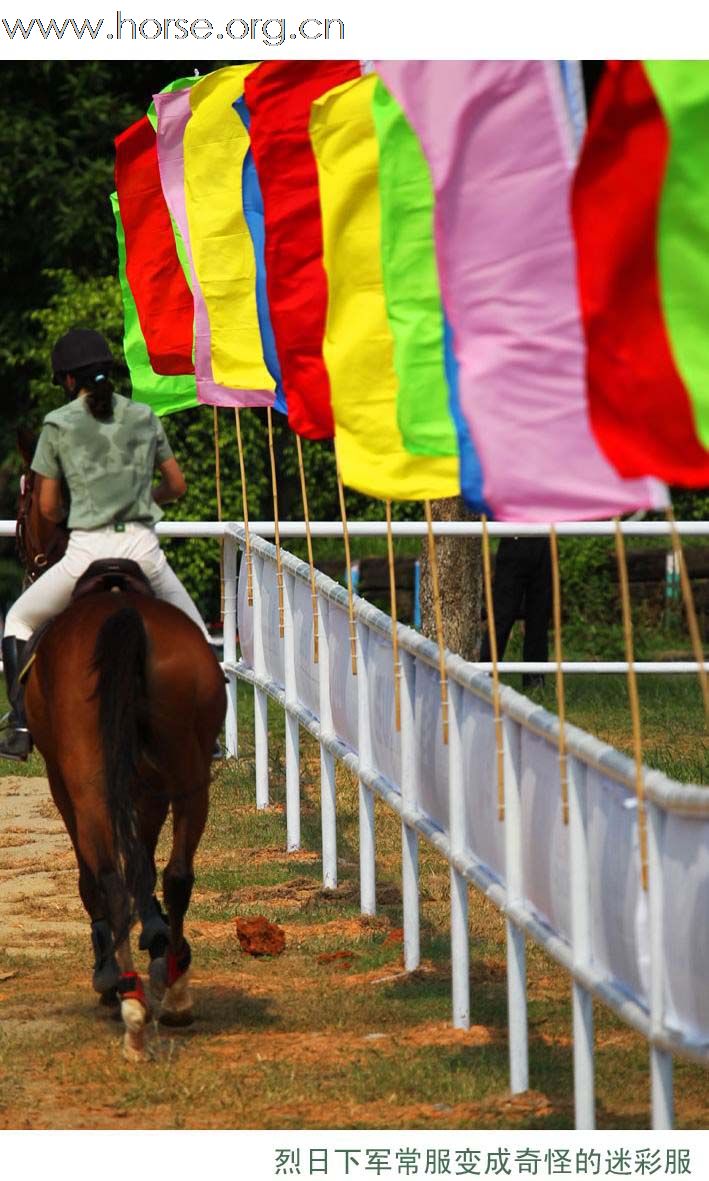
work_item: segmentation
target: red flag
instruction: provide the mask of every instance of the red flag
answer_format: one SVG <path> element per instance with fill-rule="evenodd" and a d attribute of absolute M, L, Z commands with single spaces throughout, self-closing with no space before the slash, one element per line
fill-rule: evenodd
<path fill-rule="evenodd" d="M 172 224 L 160 183 L 155 131 L 147 117 L 143 117 L 116 138 L 115 178 L 126 243 L 126 275 L 136 306 L 140 325 L 154 372 L 163 375 L 186 375 L 194 372 L 193 359 L 194 308 L 192 296 L 178 256 Z"/>
<path fill-rule="evenodd" d="M 321 353 L 327 313 L 327 282 L 322 261 L 322 232 L 317 168 L 308 133 L 312 101 L 333 88 L 360 75 L 359 61 L 287 62 L 264 63 L 245 80 L 245 100 L 250 116 L 251 145 L 262 191 L 265 220 L 265 255 L 269 305 L 288 409 L 289 424 L 297 433 L 313 439 L 332 437 L 334 432 L 328 376 Z"/>

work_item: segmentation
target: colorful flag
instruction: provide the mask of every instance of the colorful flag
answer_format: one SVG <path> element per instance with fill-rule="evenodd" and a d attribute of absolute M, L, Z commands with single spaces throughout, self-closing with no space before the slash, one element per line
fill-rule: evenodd
<path fill-rule="evenodd" d="M 252 150 L 250 146 L 244 159 L 242 185 L 244 213 L 252 241 L 256 266 L 256 296 L 258 315 L 264 359 L 276 389 L 274 409 L 286 414 L 287 408 L 268 300 L 265 260 L 265 226 L 263 200 Z M 250 117 L 243 93 L 233 105 L 248 132 L 250 126 Z"/>
<path fill-rule="evenodd" d="M 147 348 L 143 337 L 135 304 L 126 274 L 126 260 L 125 241 L 117 193 L 113 192 L 110 198 L 116 224 L 120 284 L 124 310 L 124 352 L 130 375 L 133 400 L 148 403 L 158 416 L 197 406 L 195 376 L 170 376 L 155 374 L 151 366 Z"/>
<path fill-rule="evenodd" d="M 455 427 L 449 411 L 445 361 L 444 324 L 433 237 L 433 193 L 428 168 L 419 143 L 400 107 L 378 79 L 372 87 L 368 78 L 365 89 L 372 94 L 372 109 L 377 151 L 373 166 L 378 179 L 381 221 L 381 261 L 387 313 L 394 340 L 394 357 L 399 383 L 397 417 L 405 447 L 415 455 L 456 456 L 458 451 Z"/>
<path fill-rule="evenodd" d="M 704 61 L 609 62 L 595 97 L 574 190 L 573 211 L 577 241 L 579 282 L 588 350 L 587 369 L 591 420 L 598 441 L 611 462 L 624 476 L 654 475 L 670 483 L 692 487 L 709 486 L 709 338 L 705 318 L 709 302 L 709 64 Z"/>
<path fill-rule="evenodd" d="M 373 113 L 378 145 L 379 192 L 381 212 L 382 268 L 389 324 L 394 337 L 394 355 L 399 384 L 397 396 L 397 419 L 405 449 L 416 455 L 459 456 L 461 490 L 469 505 L 484 510 L 481 466 L 460 406 L 458 367 L 452 347 L 452 335 L 441 301 L 434 237 L 434 197 L 429 168 L 417 138 L 400 107 L 380 80 L 373 91 Z"/>
<path fill-rule="evenodd" d="M 373 94 L 378 82 L 376 76 L 371 75 L 344 84 L 313 102 L 309 131 L 317 163 L 323 235 L 323 257 L 329 295 L 323 353 L 329 377 L 338 456 L 343 482 L 361 492 L 381 498 L 425 499 L 458 495 L 459 486 L 457 454 L 452 457 L 412 455 L 404 446 L 397 421 L 397 396 L 399 385 L 395 363 L 395 342 L 389 323 L 382 271 L 378 145 L 372 109 Z"/>
<path fill-rule="evenodd" d="M 193 299 L 178 257 L 172 225 L 161 187 L 154 130 L 146 115 L 116 138 L 115 180 L 125 237 L 126 255 L 126 272 L 152 368 L 157 374 L 182 375 L 193 372 L 192 355 L 193 331 Z"/>
<path fill-rule="evenodd" d="M 322 230 L 317 170 L 308 131 L 312 102 L 334 87 L 361 74 L 359 61 L 283 61 L 264 63 L 245 80 L 245 101 L 250 114 L 251 143 L 263 198 L 266 234 L 265 257 L 269 305 L 291 428 L 309 438 L 331 438 L 333 429 L 329 382 L 322 354 L 327 304 L 327 285 L 322 263 Z"/>
<path fill-rule="evenodd" d="M 191 117 L 186 124 L 183 142 L 185 201 L 194 268 L 209 320 L 213 379 L 225 388 L 270 391 L 275 387 L 264 360 L 256 298 L 256 261 L 243 207 L 243 170 L 250 136 L 232 106 L 243 90 L 244 78 L 256 67 L 253 63 L 220 69 L 199 81 L 190 91 Z"/>
<path fill-rule="evenodd" d="M 188 286 L 190 285 L 190 271 L 187 253 L 178 228 L 171 214 L 170 216 L 178 255 Z M 201 80 L 199 75 L 191 75 L 173 81 L 163 88 L 160 93 L 172 93 L 177 90 L 187 90 Z M 147 116 L 156 134 L 158 126 L 157 113 L 154 100 L 148 106 Z"/>
<path fill-rule="evenodd" d="M 266 390 L 238 390 L 224 387 L 214 381 L 211 366 L 211 344 L 208 314 L 196 276 L 190 242 L 185 200 L 183 142 L 185 127 L 191 115 L 189 91 L 178 91 L 154 96 L 158 120 L 157 144 L 159 166 L 163 192 L 169 209 L 182 237 L 188 255 L 194 305 L 195 358 L 195 372 L 197 383 L 197 395 L 200 402 L 220 406 L 264 406 L 273 404 L 274 392 Z"/>
<path fill-rule="evenodd" d="M 431 170 L 436 198 L 436 244 L 444 306 L 450 319 L 460 371 L 460 400 L 484 473 L 484 496 L 496 518 L 533 521 L 602 517 L 664 503 L 664 490 L 653 481 L 623 481 L 602 454 L 589 427 L 584 374 L 584 354 L 570 216 L 573 152 L 558 63 L 537 61 L 389 61 L 376 63 L 385 84 L 401 104 L 419 138 Z"/>

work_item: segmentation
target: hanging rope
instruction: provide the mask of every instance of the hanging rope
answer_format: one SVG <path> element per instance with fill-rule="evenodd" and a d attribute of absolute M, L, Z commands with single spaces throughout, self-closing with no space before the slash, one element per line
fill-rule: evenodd
<path fill-rule="evenodd" d="M 385 503 L 386 508 L 387 538 L 392 628 L 392 640 L 394 684 L 395 726 L 397 733 L 401 728 L 401 712 L 400 689 L 401 668 L 399 658 L 396 581 L 392 524 L 391 500 L 387 499 Z"/>
<path fill-rule="evenodd" d="M 343 538 L 345 551 L 347 584 L 348 590 L 348 606 L 350 637 L 352 675 L 357 676 L 356 631 L 355 627 L 351 559 L 345 500 L 344 491 L 337 453 L 337 447 L 335 441 L 335 458 L 339 500 L 343 531 Z"/>
<path fill-rule="evenodd" d="M 236 406 L 234 410 L 241 479 L 243 515 L 245 536 L 245 557 L 247 576 L 247 602 L 249 607 L 253 607 L 253 581 L 249 523 L 247 487 L 240 421 L 240 409 Z"/>
<path fill-rule="evenodd" d="M 429 563 L 431 571 L 432 591 L 437 639 L 439 651 L 439 668 L 442 720 L 443 743 L 448 745 L 448 701 L 447 678 L 445 659 L 445 646 L 438 574 L 438 568 L 430 500 L 424 500 L 424 508 L 428 530 L 428 543 Z"/>
<path fill-rule="evenodd" d="M 284 616 L 284 597 L 283 578 L 280 547 L 280 535 L 276 470 L 273 433 L 272 408 L 267 406 L 267 415 L 269 446 L 272 481 L 276 557 L 279 610 L 279 635 L 282 639 L 285 633 Z"/>
<path fill-rule="evenodd" d="M 221 476 L 220 465 L 220 450 L 218 426 L 218 408 L 213 406 L 213 424 L 215 459 L 215 476 L 217 511 L 217 518 L 220 523 L 222 519 Z M 220 622 L 223 626 L 225 598 L 224 573 L 224 538 L 220 536 Z"/>
<path fill-rule="evenodd" d="M 489 535 L 486 515 L 484 513 L 481 517 L 482 529 L 483 572 L 491 658 L 493 667 L 492 674 L 493 707 L 496 742 L 496 753 L 498 796 L 498 820 L 503 821 L 505 814 L 504 781 L 504 746 L 500 699 L 500 687 L 498 665 L 498 653 L 492 589 L 492 579 Z"/>
<path fill-rule="evenodd" d="M 628 688 L 631 716 L 635 770 L 639 841 L 642 885 L 644 890 L 648 890 L 648 843 L 644 780 L 642 760 L 642 739 L 639 700 L 634 662 L 633 629 L 625 547 L 620 521 L 616 517 L 615 524 L 615 540 L 619 577 L 625 646 L 626 660 L 628 664 Z"/>
<path fill-rule="evenodd" d="M 558 743 L 563 823 L 568 826 L 569 818 L 568 778 L 565 725 L 565 690 L 562 663 L 561 584 L 559 562 L 557 533 L 553 523 L 550 530 L 550 541 L 552 578 L 554 634 L 556 669 L 557 708 L 559 719 L 559 739 Z"/>
<path fill-rule="evenodd" d="M 704 655 L 702 641 L 697 619 L 693 593 L 681 538 L 677 528 L 673 510 L 671 506 L 667 508 L 667 518 L 670 524 L 670 533 L 675 560 L 679 573 L 683 600 L 694 657 L 698 665 L 698 676 L 704 705 L 705 717 L 709 723 L 709 679 L 704 668 Z"/>
<path fill-rule="evenodd" d="M 305 523 L 307 548 L 310 571 L 310 579 L 313 620 L 313 661 L 317 664 L 319 660 L 319 646 L 317 594 L 309 513 L 307 491 L 302 451 L 301 437 L 296 433 L 296 440 L 303 506 Z"/>

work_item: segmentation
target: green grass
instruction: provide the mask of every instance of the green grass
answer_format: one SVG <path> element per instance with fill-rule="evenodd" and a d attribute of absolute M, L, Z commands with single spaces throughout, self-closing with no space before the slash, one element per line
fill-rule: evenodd
<path fill-rule="evenodd" d="M 196 1022 L 190 1029 L 159 1034 L 156 1060 L 137 1072 L 119 1058 L 119 1026 L 94 1003 L 86 938 L 73 938 L 47 959 L 1 955 L 0 969 L 18 972 L 0 985 L 0 1127 L 294 1127 L 402 1127 L 569 1128 L 573 1126 L 570 984 L 567 976 L 534 944 L 527 947 L 531 1095 L 509 1101 L 504 919 L 485 897 L 470 891 L 471 1034 L 451 1030 L 449 867 L 432 849 L 421 843 L 422 971 L 403 975 L 401 943 L 391 936 L 402 924 L 400 822 L 380 801 L 376 801 L 378 912 L 370 921 L 359 917 L 357 785 L 343 767 L 337 767 L 339 889 L 322 891 L 318 744 L 304 734 L 301 743 L 302 845 L 311 855 L 296 859 L 285 854 L 283 716 L 279 706 L 269 706 L 270 808 L 257 814 L 254 804 L 254 751 L 251 689 L 238 686 L 240 760 L 215 764 L 210 819 L 197 856 L 195 896 L 186 922 L 194 953 Z M 599 1128 L 646 1128 L 649 1120 L 648 1044 L 601 1005 L 594 1005 Z M 640 682 L 648 761 L 699 782 L 706 744 L 696 683 L 692 678 L 654 678 Z M 624 678 L 568 678 L 566 683 L 569 717 L 623 749 L 631 747 Z M 235 919 L 258 914 L 283 926 L 288 935 L 282 956 L 258 959 L 243 954 L 236 938 Z M 693 1064 L 677 1063 L 677 1126 L 706 1127 L 707 1074 Z M 35 755 L 27 768 L 8 764 L 8 773 L 43 773 L 42 761 Z M 552 677 L 540 700 L 554 708 Z"/>

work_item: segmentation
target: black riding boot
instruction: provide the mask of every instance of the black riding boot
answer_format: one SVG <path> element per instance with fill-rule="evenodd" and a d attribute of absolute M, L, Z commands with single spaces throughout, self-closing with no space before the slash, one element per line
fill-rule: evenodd
<path fill-rule="evenodd" d="M 27 642 L 14 637 L 4 637 L 2 641 L 2 652 L 7 693 L 11 705 L 6 734 L 0 741 L 0 757 L 24 762 L 33 749 L 32 739 L 28 729 L 24 708 L 24 688 L 17 677 L 23 666 L 23 654 Z"/>

